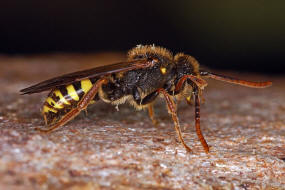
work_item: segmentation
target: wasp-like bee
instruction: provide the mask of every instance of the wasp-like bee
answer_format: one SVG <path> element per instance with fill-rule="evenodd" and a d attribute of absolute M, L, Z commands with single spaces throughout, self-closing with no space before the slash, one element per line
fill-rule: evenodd
<path fill-rule="evenodd" d="M 183 139 L 177 114 L 175 99 L 184 99 L 189 103 L 194 97 L 195 113 L 195 124 L 197 135 L 204 148 L 205 152 L 209 152 L 209 147 L 200 129 L 200 100 L 202 91 L 208 83 L 201 77 L 208 77 L 227 82 L 255 88 L 262 88 L 270 86 L 272 82 L 250 82 L 220 75 L 200 70 L 198 61 L 190 55 L 179 53 L 174 56 L 171 52 L 164 48 L 152 45 L 139 45 L 128 52 L 128 61 L 94 68 L 87 70 L 67 74 L 48 80 L 39 83 L 30 87 L 21 90 L 22 94 L 28 94 L 37 93 L 48 90 L 52 90 L 43 104 L 42 113 L 48 129 L 37 129 L 43 132 L 49 132 L 65 124 L 76 116 L 90 104 L 99 100 L 116 105 L 122 104 L 128 102 L 137 109 L 148 109 L 150 118 L 155 125 L 157 123 L 153 111 L 153 103 L 158 96 L 164 97 L 168 108 L 168 111 L 172 117 L 177 134 L 181 142 L 188 152 L 192 150 L 186 145 Z"/>

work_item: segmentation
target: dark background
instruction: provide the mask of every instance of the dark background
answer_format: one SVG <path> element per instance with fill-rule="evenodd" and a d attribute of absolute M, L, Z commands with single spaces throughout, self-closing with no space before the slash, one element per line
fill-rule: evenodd
<path fill-rule="evenodd" d="M 239 1 L 226 0 L 216 1 L 192 1 L 188 0 L 174 1 L 117 1 L 113 0 L 97 1 L 61 0 L 57 1 L 21 0 L 0 1 L 0 53 L 12 55 L 63 52 L 91 52 L 114 51 L 125 51 L 138 44 L 154 44 L 166 47 L 175 52 L 183 51 L 196 57 L 202 64 L 211 68 L 236 70 L 243 72 L 256 72 L 272 74 L 284 74 L 285 60 L 285 1 L 281 0 L 271 1 L 261 0 L 249 1 L 245 0 Z"/>

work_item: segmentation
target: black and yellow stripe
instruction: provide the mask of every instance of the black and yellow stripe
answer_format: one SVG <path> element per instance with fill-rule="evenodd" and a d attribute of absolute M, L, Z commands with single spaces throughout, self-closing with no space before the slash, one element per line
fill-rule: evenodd
<path fill-rule="evenodd" d="M 44 116 L 47 125 L 55 122 L 57 121 L 64 115 L 73 108 L 77 106 L 77 104 L 81 99 L 92 87 L 96 80 L 84 79 L 85 80 L 77 81 L 75 82 L 66 86 L 59 87 L 59 88 L 52 91 L 47 97 L 43 106 L 42 112 Z"/>

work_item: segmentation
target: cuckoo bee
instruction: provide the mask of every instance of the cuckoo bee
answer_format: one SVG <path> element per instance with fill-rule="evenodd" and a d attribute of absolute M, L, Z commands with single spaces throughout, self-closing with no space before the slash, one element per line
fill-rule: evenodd
<path fill-rule="evenodd" d="M 195 110 L 195 126 L 197 135 L 205 151 L 209 153 L 209 147 L 204 137 L 200 128 L 200 102 L 202 90 L 208 85 L 204 78 L 205 77 L 249 87 L 258 88 L 262 88 L 270 86 L 272 82 L 251 82 L 220 75 L 205 71 L 200 71 L 198 61 L 192 56 L 181 53 L 174 55 L 168 50 L 162 47 L 151 45 L 139 45 L 128 51 L 128 60 L 124 62 L 94 68 L 67 74 L 44 81 L 30 87 L 21 90 L 21 94 L 31 94 L 51 90 L 43 105 L 42 112 L 47 128 L 38 130 L 42 132 L 50 132 L 64 125 L 78 115 L 82 110 L 86 110 L 87 106 L 92 103 L 100 100 L 114 105 L 118 105 L 127 102 L 134 106 L 137 109 L 148 109 L 150 118 L 155 125 L 157 123 L 153 110 L 153 103 L 157 97 L 161 97 L 165 99 L 168 111 L 172 118 L 176 132 L 180 141 L 187 151 L 192 151 L 186 144 L 183 138 L 177 114 L 175 99 L 184 99 L 189 103 L 193 99 Z"/>

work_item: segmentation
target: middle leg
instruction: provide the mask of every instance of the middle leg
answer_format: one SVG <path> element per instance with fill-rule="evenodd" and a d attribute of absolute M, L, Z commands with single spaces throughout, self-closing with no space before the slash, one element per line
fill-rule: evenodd
<path fill-rule="evenodd" d="M 148 111 L 150 119 L 151 119 L 154 126 L 158 126 L 159 122 L 158 121 L 155 117 L 153 109 L 153 104 L 151 103 L 149 104 L 148 105 Z"/>
<path fill-rule="evenodd" d="M 137 88 L 135 88 L 133 92 L 133 95 L 134 99 L 138 105 L 144 105 L 148 104 L 152 106 L 151 102 L 153 102 L 157 96 L 161 93 L 164 95 L 167 105 L 169 112 L 171 115 L 175 125 L 175 129 L 177 133 L 178 137 L 180 141 L 188 152 L 190 152 L 192 151 L 189 146 L 187 146 L 183 138 L 179 122 L 176 111 L 176 105 L 169 94 L 165 89 L 161 88 L 151 93 L 142 99 L 141 98 L 139 92 Z M 153 107 L 149 108 L 149 112 L 151 119 L 153 116 L 153 112 L 152 108 Z"/>
<path fill-rule="evenodd" d="M 155 91 L 146 96 L 142 99 L 139 92 L 137 88 L 136 87 L 133 91 L 133 97 L 136 103 L 137 104 L 141 106 L 142 105 L 147 105 L 148 109 L 149 116 L 152 121 L 152 122 L 154 126 L 158 126 L 158 122 L 159 123 L 155 117 L 154 110 L 153 111 L 153 106 L 152 102 L 154 102 L 155 98 L 160 94 L 156 91 Z"/>

